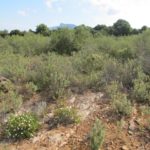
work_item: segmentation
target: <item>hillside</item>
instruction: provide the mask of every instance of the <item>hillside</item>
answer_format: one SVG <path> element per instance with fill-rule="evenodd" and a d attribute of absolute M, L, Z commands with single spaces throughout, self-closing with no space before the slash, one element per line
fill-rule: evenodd
<path fill-rule="evenodd" d="M 134 33 L 130 26 L 122 26 L 121 30 L 116 27 L 120 22 L 127 23 L 123 20 L 119 20 L 111 27 L 112 31 L 110 32 L 110 27 L 102 26 L 98 26 L 99 28 L 91 28 L 83 25 L 72 29 L 63 28 L 55 30 L 51 30 L 43 24 L 37 26 L 36 32 L 30 31 L 24 33 L 16 31 L 11 32 L 0 37 L 0 131 L 0 150 L 95 150 L 149 150 L 150 144 L 150 29 L 139 30 L 138 33 Z"/>

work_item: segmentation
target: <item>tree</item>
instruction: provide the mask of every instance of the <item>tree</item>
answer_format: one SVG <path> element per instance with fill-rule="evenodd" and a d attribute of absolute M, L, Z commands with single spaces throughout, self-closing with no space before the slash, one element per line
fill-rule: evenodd
<path fill-rule="evenodd" d="M 137 29 L 132 29 L 131 34 L 139 34 L 141 32 Z"/>
<path fill-rule="evenodd" d="M 7 30 L 4 30 L 0 31 L 0 36 L 4 38 L 5 37 L 8 35 L 8 31 Z"/>
<path fill-rule="evenodd" d="M 143 26 L 140 30 L 141 34 L 144 30 L 145 31 L 149 28 L 147 26 Z"/>
<path fill-rule="evenodd" d="M 121 19 L 118 20 L 118 21 L 113 24 L 113 34 L 117 36 L 121 36 L 128 35 L 131 33 L 131 27 L 129 23 L 125 20 Z"/>
<path fill-rule="evenodd" d="M 93 28 L 95 31 L 100 31 L 102 34 L 107 35 L 111 32 L 109 32 L 109 27 L 108 27 L 105 25 L 98 25 Z"/>
<path fill-rule="evenodd" d="M 88 39 L 92 37 L 92 28 L 84 25 L 79 25 L 81 26 L 77 26 L 74 31 L 75 35 L 75 39 L 78 44 L 82 44 Z"/>
<path fill-rule="evenodd" d="M 50 31 L 48 27 L 44 24 L 41 24 L 36 27 L 36 32 L 37 34 L 41 34 L 45 36 L 49 36 L 50 35 Z"/>
<path fill-rule="evenodd" d="M 13 29 L 10 33 L 10 36 L 15 35 L 23 36 L 24 34 L 24 32 L 19 31 L 21 30 L 16 29 L 14 31 Z"/>
<path fill-rule="evenodd" d="M 75 41 L 74 35 L 73 31 L 66 28 L 62 28 L 64 29 L 59 29 L 52 34 L 51 46 L 50 48 L 51 50 L 56 52 L 60 54 L 66 54 L 71 55 L 73 51 L 78 51 L 79 48 L 78 47 L 77 43 Z"/>

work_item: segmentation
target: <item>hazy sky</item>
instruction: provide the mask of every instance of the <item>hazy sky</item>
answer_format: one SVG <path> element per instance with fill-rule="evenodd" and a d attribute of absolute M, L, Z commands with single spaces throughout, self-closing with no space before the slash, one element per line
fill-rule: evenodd
<path fill-rule="evenodd" d="M 139 28 L 144 25 L 150 26 L 150 0 L 0 0 L 0 30 L 5 29 L 9 29 L 9 30 L 17 28 L 23 30 L 27 30 L 30 28 L 35 29 L 37 24 L 43 23 L 49 26 L 49 27 L 57 25 L 61 23 L 72 23 L 77 25 L 82 24 L 88 25 L 93 27 L 98 24 L 112 25 L 116 20 L 121 18 L 126 20 L 130 23 L 132 27 Z"/>

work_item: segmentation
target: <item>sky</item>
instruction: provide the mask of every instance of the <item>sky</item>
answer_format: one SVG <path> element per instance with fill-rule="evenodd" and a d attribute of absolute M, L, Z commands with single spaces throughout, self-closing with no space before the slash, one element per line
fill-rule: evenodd
<path fill-rule="evenodd" d="M 15 29 L 25 30 L 32 29 L 34 30 L 38 24 L 44 23 L 49 27 L 57 26 L 61 23 L 71 23 L 77 25 L 84 24 L 93 27 L 99 24 L 111 25 L 119 19 L 125 19 L 130 23 L 133 28 L 140 28 L 144 25 L 150 26 L 150 17 L 149 19 L 150 11 L 150 0 L 0 0 L 0 30 L 6 29 L 10 30 Z"/>

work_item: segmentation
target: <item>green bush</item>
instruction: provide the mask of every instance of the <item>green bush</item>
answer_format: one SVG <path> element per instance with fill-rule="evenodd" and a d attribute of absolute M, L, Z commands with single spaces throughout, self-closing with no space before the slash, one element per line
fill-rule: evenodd
<path fill-rule="evenodd" d="M 107 60 L 106 60 L 103 66 L 101 78 L 101 81 L 103 85 L 107 85 L 113 81 L 118 81 L 122 80 L 119 78 L 121 78 L 122 70 L 122 64 L 117 61 L 118 60 L 113 59 L 109 59 Z"/>
<path fill-rule="evenodd" d="M 133 82 L 137 77 L 138 76 L 138 72 L 142 71 L 141 70 L 141 66 L 139 62 L 137 61 L 139 60 L 129 60 L 122 65 L 122 69 L 121 80 L 120 80 L 125 88 L 132 90 L 130 89 L 132 89 L 134 84 Z"/>
<path fill-rule="evenodd" d="M 6 52 L 4 53 L 0 53 L 0 71 L 2 75 L 15 82 L 17 82 L 26 81 L 27 77 L 27 67 L 29 63 L 29 58 L 24 57 L 18 54 L 8 53 L 10 52 Z"/>
<path fill-rule="evenodd" d="M 32 82 L 37 86 L 39 90 L 45 90 L 49 91 L 49 96 L 53 98 L 54 99 L 56 99 L 63 96 L 65 93 L 65 91 L 69 84 L 69 78 L 71 69 L 70 68 L 70 63 L 66 57 L 60 56 L 52 53 L 46 56 L 44 54 L 43 58 L 39 58 L 31 60 L 31 66 L 28 72 L 28 77 L 30 82 Z"/>
<path fill-rule="evenodd" d="M 48 37 L 43 36 L 38 34 L 39 35 L 31 33 L 28 33 L 23 36 L 16 36 L 18 35 L 14 36 L 8 37 L 7 42 L 8 40 L 9 45 L 14 53 L 16 54 L 20 54 L 24 56 L 28 56 L 39 55 L 42 53 L 47 53 L 48 51 L 49 44 L 50 42 L 50 38 Z"/>
<path fill-rule="evenodd" d="M 112 101 L 112 105 L 113 109 L 115 112 L 120 114 L 124 116 L 130 116 L 132 112 L 132 107 L 131 102 L 127 99 L 127 95 L 125 94 L 120 93 L 116 93 L 116 95 L 114 95 L 114 99 Z"/>
<path fill-rule="evenodd" d="M 29 82 L 25 84 L 25 88 L 27 91 L 27 93 L 31 95 L 35 93 L 38 89 L 38 88 L 33 82 Z"/>
<path fill-rule="evenodd" d="M 132 112 L 132 107 L 131 102 L 127 99 L 127 95 L 122 93 L 121 94 L 122 86 L 117 82 L 115 81 L 113 82 L 109 85 L 107 86 L 106 91 L 111 99 L 112 101 L 111 100 L 112 107 L 114 111 L 115 112 L 125 116 L 130 116 Z"/>
<path fill-rule="evenodd" d="M 55 110 L 54 115 L 54 116 L 58 122 L 58 124 L 63 124 L 64 125 L 78 123 L 80 122 L 80 118 L 77 113 L 76 109 L 64 107 L 63 108 L 59 108 Z"/>
<path fill-rule="evenodd" d="M 57 99 L 63 97 L 65 95 L 66 87 L 68 86 L 69 82 L 65 77 L 63 74 L 59 74 L 58 72 L 53 72 L 52 74 L 51 72 L 50 79 L 51 79 L 49 87 L 50 93 L 52 97 L 52 98 Z"/>
<path fill-rule="evenodd" d="M 96 119 L 96 120 L 90 134 L 90 145 L 92 150 L 99 150 L 99 147 L 100 149 L 104 141 L 105 135 L 105 129 L 103 125 L 99 119 Z"/>
<path fill-rule="evenodd" d="M 144 75 L 146 74 L 140 73 L 139 72 L 138 78 L 134 80 L 134 83 L 133 94 L 137 101 L 137 102 L 150 103 L 150 80 L 149 76 Z"/>
<path fill-rule="evenodd" d="M 115 95 L 122 89 L 122 85 L 118 82 L 117 81 L 113 81 L 108 85 L 106 86 L 105 90 L 108 95 L 111 99 L 114 99 Z"/>
<path fill-rule="evenodd" d="M 5 128 L 5 132 L 7 137 L 10 138 L 18 140 L 19 139 L 29 138 L 33 136 L 34 132 L 35 133 L 39 126 L 38 119 L 37 121 L 36 117 L 30 114 L 22 114 L 24 115 L 15 116 L 11 116 L 7 122 Z"/>
<path fill-rule="evenodd" d="M 79 55 L 76 59 L 74 63 L 74 66 L 80 73 L 85 74 L 89 74 L 93 72 L 100 71 L 102 68 L 104 61 L 105 57 L 100 54 L 96 54 L 95 52 L 95 55 L 92 51 L 92 53 L 82 54 L 83 53 L 79 54 Z"/>
<path fill-rule="evenodd" d="M 0 92 L 0 101 L 2 102 L 1 105 L 2 103 L 0 110 L 1 108 L 1 111 L 6 113 L 7 112 L 13 111 L 17 111 L 20 107 L 22 104 L 22 96 L 20 95 L 15 91 L 10 91 L 6 93 Z"/>
<path fill-rule="evenodd" d="M 55 34 L 53 34 L 51 41 L 50 50 L 53 51 L 54 51 L 60 54 L 65 54 L 70 55 L 73 53 L 71 52 L 78 51 L 79 49 L 77 43 L 75 42 L 74 35 L 72 31 L 73 30 L 65 29 L 60 29 L 56 31 Z"/>
<path fill-rule="evenodd" d="M 150 114 L 150 106 L 141 106 L 140 109 L 142 115 L 146 115 L 149 116 Z"/>

